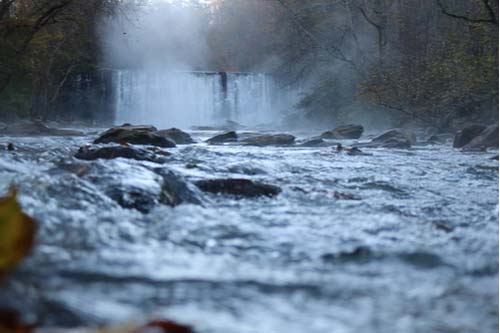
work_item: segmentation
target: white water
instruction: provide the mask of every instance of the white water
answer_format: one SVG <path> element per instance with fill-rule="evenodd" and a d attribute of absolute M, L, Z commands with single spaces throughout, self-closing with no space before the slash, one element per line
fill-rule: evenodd
<path fill-rule="evenodd" d="M 151 72 L 141 71 L 118 71 L 114 77 L 115 93 L 115 117 L 116 123 L 152 124 L 158 127 L 164 128 L 173 126 L 184 128 L 195 125 L 204 125 L 219 124 L 229 120 L 252 126 L 269 123 L 277 119 L 281 111 L 279 106 L 283 106 L 285 97 L 277 88 L 272 79 L 266 74 L 227 73 L 227 88 L 224 90 L 223 75 L 219 73 L 174 72 L 170 71 Z"/>

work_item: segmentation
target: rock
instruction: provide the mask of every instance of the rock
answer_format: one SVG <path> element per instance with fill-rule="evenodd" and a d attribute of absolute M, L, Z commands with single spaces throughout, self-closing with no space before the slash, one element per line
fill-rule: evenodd
<path fill-rule="evenodd" d="M 129 209 L 135 209 L 144 214 L 149 213 L 154 206 L 158 203 L 157 198 L 153 194 L 136 187 L 127 188 L 115 187 L 109 189 L 106 193 L 109 197 L 118 203 L 121 207 Z"/>
<path fill-rule="evenodd" d="M 235 142 L 238 140 L 238 136 L 236 132 L 232 131 L 218 135 L 215 136 L 205 141 L 208 143 L 211 144 L 219 144 L 231 142 Z"/>
<path fill-rule="evenodd" d="M 85 146 L 81 147 L 75 155 L 75 158 L 83 160 L 111 159 L 118 158 L 123 158 L 160 163 L 164 163 L 166 159 L 157 156 L 153 153 L 149 151 L 129 146 L 116 146 L 93 149 L 89 147 Z"/>
<path fill-rule="evenodd" d="M 158 168 L 154 171 L 163 177 L 162 189 L 159 201 L 166 205 L 172 206 L 176 206 L 185 203 L 195 204 L 197 205 L 201 204 L 200 196 L 198 192 L 199 190 L 189 185 L 189 183 L 183 178 L 172 171 Z"/>
<path fill-rule="evenodd" d="M 164 137 L 174 142 L 179 145 L 187 144 L 191 144 L 195 142 L 194 141 L 191 136 L 187 133 L 182 131 L 182 130 L 176 128 L 172 128 L 170 129 L 157 131 L 156 134 Z"/>
<path fill-rule="evenodd" d="M 335 144 L 332 144 L 334 143 L 324 141 L 323 139 L 319 138 L 315 138 L 304 141 L 296 146 L 300 147 L 329 147 Z"/>
<path fill-rule="evenodd" d="M 499 155 L 497 155 L 492 157 L 491 156 L 490 160 L 497 160 L 498 162 L 499 158 Z"/>
<path fill-rule="evenodd" d="M 12 143 L 8 143 L 7 148 L 8 151 L 14 151 L 15 149 L 14 144 Z"/>
<path fill-rule="evenodd" d="M 487 128 L 483 125 L 479 125 L 475 124 L 476 125 L 471 125 L 464 128 L 456 133 L 454 140 L 453 147 L 456 148 L 461 148 L 468 144 L 470 142 L 482 132 Z"/>
<path fill-rule="evenodd" d="M 20 123 L 11 125 L 6 128 L 2 130 L 2 134 L 21 136 L 77 136 L 84 135 L 84 133 L 79 131 L 60 129 L 50 128 L 46 126 L 46 125 L 39 121 L 32 122 Z"/>
<path fill-rule="evenodd" d="M 489 126 L 477 136 L 468 143 L 462 148 L 465 150 L 483 150 L 489 148 L 497 148 L 498 150 L 499 144 L 499 129 L 498 124 Z"/>
<path fill-rule="evenodd" d="M 212 180 L 206 180 L 198 181 L 194 184 L 199 187 L 202 191 L 206 192 L 232 195 L 240 197 L 254 197 L 265 196 L 272 197 L 281 193 L 281 189 L 277 186 L 260 183 L 245 179 L 214 179 Z"/>
<path fill-rule="evenodd" d="M 337 200 L 346 200 L 357 201 L 362 200 L 361 197 L 358 196 L 354 194 L 345 192 L 334 191 L 333 193 L 333 197 Z"/>
<path fill-rule="evenodd" d="M 349 125 L 338 127 L 332 130 L 325 132 L 321 134 L 320 138 L 325 139 L 359 139 L 362 135 L 364 131 L 364 130 L 363 126 L 359 125 L 351 125 L 353 124 Z"/>
<path fill-rule="evenodd" d="M 416 137 L 415 133 L 406 130 L 398 129 L 389 130 L 374 138 L 368 143 L 358 144 L 357 146 L 376 148 L 399 148 L 404 149 L 411 148 L 412 144 L 416 143 Z"/>
<path fill-rule="evenodd" d="M 94 142 L 95 144 L 108 143 L 122 143 L 124 142 L 132 144 L 147 145 L 151 145 L 166 148 L 174 147 L 177 145 L 173 141 L 163 136 L 156 133 L 156 128 L 152 126 L 125 126 L 123 127 L 114 127 L 101 134 Z"/>
<path fill-rule="evenodd" d="M 233 131 L 243 129 L 246 127 L 236 122 L 229 120 L 224 123 L 224 124 L 220 125 L 206 126 L 192 126 L 191 128 L 192 130 L 201 131 Z"/>
<path fill-rule="evenodd" d="M 262 135 L 251 137 L 241 141 L 244 145 L 262 146 L 283 145 L 289 145 L 294 144 L 295 140 L 294 136 L 286 134 L 277 134 L 273 135 Z"/>

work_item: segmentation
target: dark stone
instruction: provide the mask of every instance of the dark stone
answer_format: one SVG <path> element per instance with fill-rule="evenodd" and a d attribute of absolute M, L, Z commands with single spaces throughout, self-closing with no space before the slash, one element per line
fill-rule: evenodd
<path fill-rule="evenodd" d="M 289 145 L 294 144 L 295 140 L 294 136 L 287 134 L 277 134 L 273 135 L 261 135 L 253 137 L 248 138 L 240 142 L 246 145 L 263 146 L 268 146 L 277 145 L 275 146 L 284 145 Z"/>
<path fill-rule="evenodd" d="M 336 191 L 333 193 L 333 197 L 337 200 L 342 200 L 357 201 L 361 200 L 361 197 L 351 193 L 341 192 Z"/>
<path fill-rule="evenodd" d="M 499 129 L 498 124 L 489 126 L 477 136 L 468 143 L 462 148 L 465 150 L 483 150 L 489 148 L 497 148 L 498 150 L 499 144 Z"/>
<path fill-rule="evenodd" d="M 148 213 L 158 202 L 155 196 L 151 193 L 135 187 L 129 189 L 116 187 L 118 188 L 112 188 L 107 191 L 107 195 L 112 199 L 118 203 L 121 207 L 129 209 L 135 209 L 142 213 Z"/>
<path fill-rule="evenodd" d="M 464 128 L 456 133 L 454 140 L 453 147 L 456 148 L 461 148 L 468 144 L 470 142 L 482 132 L 487 128 L 483 125 L 479 125 L 475 124 L 476 125 L 471 125 Z"/>
<path fill-rule="evenodd" d="M 206 180 L 198 181 L 194 184 L 199 187 L 203 191 L 205 192 L 234 195 L 240 197 L 254 197 L 265 196 L 272 197 L 277 195 L 282 192 L 279 187 L 272 185 L 264 184 L 245 179 L 215 179 L 211 180 Z"/>
<path fill-rule="evenodd" d="M 194 141 L 191 136 L 187 133 L 182 131 L 182 130 L 176 128 L 172 128 L 170 129 L 157 131 L 156 134 L 164 137 L 174 142 L 179 145 L 187 144 L 191 144 L 195 142 Z"/>
<path fill-rule="evenodd" d="M 114 127 L 101 134 L 94 142 L 95 144 L 116 143 L 125 143 L 144 145 L 151 145 L 166 148 L 174 147 L 177 145 L 173 141 L 156 133 L 156 128 L 152 126 L 127 126 L 123 127 Z"/>
<path fill-rule="evenodd" d="M 20 123 L 11 125 L 6 128 L 2 130 L 2 134 L 20 136 L 80 136 L 85 134 L 79 131 L 60 129 L 50 128 L 41 122 L 36 121 L 32 122 Z"/>
<path fill-rule="evenodd" d="M 368 247 L 362 246 L 358 246 L 351 251 L 347 251 L 333 254 L 334 253 L 328 253 L 321 256 L 324 261 L 335 263 L 346 263 L 350 262 L 365 263 L 374 259 L 378 259 L 378 256 L 373 253 Z"/>
<path fill-rule="evenodd" d="M 162 191 L 160 197 L 159 201 L 166 205 L 172 206 L 176 206 L 185 203 L 200 205 L 201 203 L 199 191 L 187 182 L 184 178 L 169 170 L 161 169 L 157 168 L 155 172 L 163 177 Z"/>
<path fill-rule="evenodd" d="M 354 125 L 350 124 L 345 126 L 338 127 L 332 130 L 325 132 L 321 134 L 320 138 L 325 139 L 359 139 L 362 135 L 364 131 L 364 127 L 360 125 Z"/>
<path fill-rule="evenodd" d="M 406 149 L 411 148 L 412 144 L 416 143 L 416 135 L 412 132 L 407 130 L 397 129 L 389 130 L 374 138 L 368 143 L 357 144 L 357 146 L 375 148 L 395 148 Z"/>
<path fill-rule="evenodd" d="M 8 143 L 7 148 L 8 151 L 14 151 L 15 149 L 14 144 L 12 143 Z"/>
<path fill-rule="evenodd" d="M 499 155 L 497 155 L 490 158 L 492 160 L 497 160 L 498 162 L 499 158 Z"/>
<path fill-rule="evenodd" d="M 324 141 L 323 139 L 319 138 L 312 138 L 314 139 L 305 140 L 307 141 L 301 143 L 296 146 L 301 147 L 329 147 L 335 144 L 332 144 L 334 143 Z"/>
<path fill-rule="evenodd" d="M 238 136 L 236 132 L 232 131 L 218 135 L 215 136 L 207 140 L 206 142 L 210 144 L 219 144 L 231 142 L 235 142 L 238 140 Z"/>
<path fill-rule="evenodd" d="M 415 252 L 411 253 L 407 253 L 399 255 L 402 260 L 407 263 L 421 269 L 431 269 L 436 268 L 445 264 L 439 256 L 431 253 L 423 252 Z"/>
<path fill-rule="evenodd" d="M 165 159 L 157 156 L 153 153 L 146 150 L 140 149 L 134 147 L 128 146 L 116 146 L 99 148 L 93 149 L 89 147 L 85 146 L 81 147 L 75 155 L 75 158 L 83 160 L 111 159 L 118 158 L 123 158 L 160 163 L 164 163 Z"/>

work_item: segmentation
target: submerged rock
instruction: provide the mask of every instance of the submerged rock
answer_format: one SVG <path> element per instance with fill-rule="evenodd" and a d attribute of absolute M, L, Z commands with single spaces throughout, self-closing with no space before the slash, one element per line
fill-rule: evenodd
<path fill-rule="evenodd" d="M 118 187 L 109 188 L 106 194 L 123 208 L 131 209 L 135 209 L 144 214 L 149 213 L 158 202 L 157 198 L 154 194 L 137 187 L 126 188 Z"/>
<path fill-rule="evenodd" d="M 470 142 L 485 130 L 486 128 L 485 126 L 481 125 L 474 124 L 466 127 L 456 133 L 454 140 L 453 147 L 456 148 L 461 148 L 468 144 Z"/>
<path fill-rule="evenodd" d="M 20 136 L 80 136 L 85 134 L 79 131 L 71 130 L 59 129 L 51 128 L 47 126 L 42 122 L 34 121 L 36 122 L 31 122 L 15 124 L 9 126 L 1 130 L 1 134 Z"/>
<path fill-rule="evenodd" d="M 282 192 L 279 187 L 252 181 L 247 179 L 214 179 L 210 180 L 204 180 L 195 182 L 195 185 L 199 187 L 202 191 L 206 192 L 222 194 L 227 194 L 242 197 L 254 197 L 265 196 L 272 197 L 277 195 Z"/>
<path fill-rule="evenodd" d="M 326 139 L 359 139 L 362 135 L 364 131 L 364 127 L 360 125 L 355 125 L 349 124 L 351 125 L 342 126 L 323 133 L 319 138 Z"/>
<path fill-rule="evenodd" d="M 161 130 L 156 132 L 156 134 L 166 138 L 174 142 L 179 145 L 187 144 L 191 144 L 195 142 L 194 141 L 191 136 L 187 133 L 179 129 L 175 128 L 170 128 L 172 129 Z"/>
<path fill-rule="evenodd" d="M 248 138 L 241 141 L 244 145 L 264 146 L 281 145 L 290 145 L 295 143 L 295 138 L 293 135 L 285 134 L 276 134 L 274 135 L 261 135 L 253 137 Z"/>
<path fill-rule="evenodd" d="M 493 125 L 489 126 L 485 129 L 477 136 L 464 146 L 463 147 L 464 150 L 482 150 L 488 148 L 497 148 L 498 150 L 499 144 L 499 129 L 498 125 Z"/>
<path fill-rule="evenodd" d="M 152 126 L 130 126 L 126 126 L 114 127 L 101 134 L 94 142 L 95 144 L 108 143 L 122 143 L 124 142 L 132 144 L 147 145 L 151 145 L 166 148 L 176 147 L 175 142 L 163 136 L 156 133 L 156 128 Z"/>
<path fill-rule="evenodd" d="M 236 132 L 235 131 L 232 131 L 217 135 L 207 140 L 206 142 L 210 144 L 219 144 L 231 142 L 235 142 L 238 140 L 238 136 Z"/>
<path fill-rule="evenodd" d="M 374 138 L 368 143 L 358 144 L 357 146 L 376 148 L 399 148 L 404 149 L 411 148 L 412 144 L 415 144 L 416 140 L 416 135 L 412 132 L 407 130 L 399 129 L 391 129 Z"/>
<path fill-rule="evenodd" d="M 90 161 L 100 159 L 108 159 L 123 158 L 160 163 L 164 163 L 165 159 L 157 156 L 153 153 L 147 150 L 141 149 L 135 147 L 127 146 L 116 146 L 99 148 L 93 149 L 89 147 L 85 146 L 81 147 L 75 155 L 75 158 L 83 160 L 88 160 Z"/>

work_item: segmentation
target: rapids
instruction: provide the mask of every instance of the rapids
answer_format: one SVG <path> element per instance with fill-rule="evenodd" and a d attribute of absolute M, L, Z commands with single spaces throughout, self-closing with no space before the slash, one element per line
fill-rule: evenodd
<path fill-rule="evenodd" d="M 464 332 L 495 332 L 498 328 L 498 163 L 490 159 L 493 153 L 462 153 L 444 145 L 417 146 L 410 150 L 366 149 L 373 156 L 351 156 L 333 153 L 331 148 L 212 146 L 202 143 L 171 149 L 172 154 L 164 165 L 122 159 L 88 162 L 74 160 L 71 156 L 80 146 L 93 140 L 96 134 L 89 130 L 86 137 L 64 138 L 48 137 L 0 138 L 0 146 L 14 141 L 17 152 L 0 151 L 0 193 L 5 193 L 12 184 L 19 186 L 22 208 L 39 222 L 38 241 L 34 252 L 17 271 L 0 297 L 0 303 L 16 307 L 45 326 L 76 326 L 164 317 L 193 325 L 200 333 L 250 333 Z M 248 178 L 280 186 L 284 190 L 277 198 L 239 199 L 202 193 L 202 205 L 185 204 L 174 208 L 158 204 L 147 214 L 123 208 L 107 196 L 105 188 L 111 185 L 128 185 L 150 192 L 159 189 L 158 177 L 152 168 L 164 168 L 182 175 L 188 182 L 213 178 Z M 77 176 L 67 164 L 88 165 L 90 172 Z M 215 132 L 191 132 L 199 143 Z M 352 194 L 360 200 L 343 200 L 335 197 L 335 192 Z"/>

